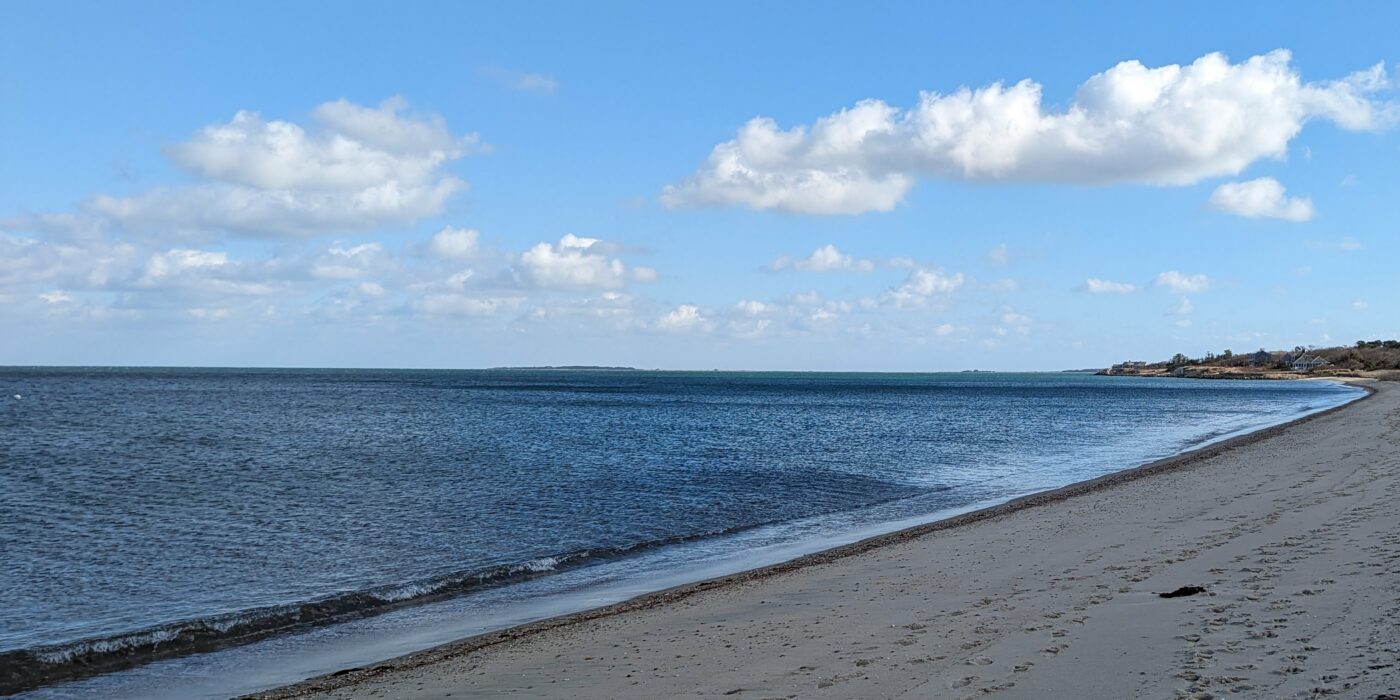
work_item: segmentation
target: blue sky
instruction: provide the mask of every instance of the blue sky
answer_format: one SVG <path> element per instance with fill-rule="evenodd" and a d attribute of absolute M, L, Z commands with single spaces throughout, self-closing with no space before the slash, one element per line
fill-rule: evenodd
<path fill-rule="evenodd" d="M 1394 294 L 1400 220 L 1400 115 L 1393 3 L 1313 10 L 1296 4 L 1172 4 L 1169 11 L 1073 3 L 942 8 L 912 3 L 499 4 L 9 2 L 0 9 L 0 319 L 0 363 L 444 367 L 538 364 L 616 364 L 669 368 L 919 370 L 1086 368 L 1124 359 L 1400 337 Z"/>

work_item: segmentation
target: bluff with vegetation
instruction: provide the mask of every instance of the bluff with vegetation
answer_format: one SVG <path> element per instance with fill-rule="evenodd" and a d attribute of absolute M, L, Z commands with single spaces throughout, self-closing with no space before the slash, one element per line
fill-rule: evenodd
<path fill-rule="evenodd" d="M 1178 353 L 1168 360 L 1160 362 L 1125 362 L 1104 370 L 1100 374 L 1125 375 L 1247 378 L 1287 378 L 1304 374 L 1314 376 L 1360 376 L 1364 374 L 1400 371 L 1400 340 L 1357 341 L 1353 346 L 1323 347 L 1299 346 L 1289 350 L 1270 351 L 1263 349 L 1254 352 L 1236 353 L 1229 349 L 1217 354 L 1212 352 L 1195 358 Z"/>

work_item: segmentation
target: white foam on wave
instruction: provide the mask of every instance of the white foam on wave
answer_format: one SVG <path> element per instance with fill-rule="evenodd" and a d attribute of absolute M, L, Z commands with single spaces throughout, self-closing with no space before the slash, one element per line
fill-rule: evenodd
<path fill-rule="evenodd" d="M 77 642 L 60 647 L 41 650 L 34 655 L 45 663 L 56 664 L 66 663 L 80 656 L 94 653 L 101 654 L 116 652 L 139 646 L 156 645 L 178 638 L 181 628 L 164 628 L 133 634 L 95 640 Z"/>
<path fill-rule="evenodd" d="M 512 567 L 510 573 L 521 573 L 526 572 L 537 573 L 541 573 L 555 570 L 561 561 L 556 557 L 545 557 L 526 562 L 523 564 Z"/>
<path fill-rule="evenodd" d="M 437 581 L 435 582 L 427 582 L 413 583 L 371 593 L 374 598 L 387 603 L 402 601 L 420 597 L 434 592 L 444 587 L 450 581 Z"/>

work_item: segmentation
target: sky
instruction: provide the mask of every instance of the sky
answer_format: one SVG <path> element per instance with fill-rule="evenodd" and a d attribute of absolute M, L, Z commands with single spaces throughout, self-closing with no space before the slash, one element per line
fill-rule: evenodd
<path fill-rule="evenodd" d="M 579 363 L 677 369 L 934 371 L 1091 368 L 1127 360 L 1400 337 L 1397 272 L 1400 267 L 1400 5 L 1385 3 L 1309 7 L 1299 3 L 1172 3 L 1155 8 L 1079 3 L 683 3 L 11 2 L 0 12 L 0 364 L 458 368 Z"/>

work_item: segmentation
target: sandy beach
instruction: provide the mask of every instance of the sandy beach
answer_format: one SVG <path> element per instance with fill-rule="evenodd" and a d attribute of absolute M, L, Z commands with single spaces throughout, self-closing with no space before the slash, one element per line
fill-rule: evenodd
<path fill-rule="evenodd" d="M 1178 458 L 765 570 L 669 591 L 618 606 L 498 633 L 259 695 L 263 698 L 670 697 L 807 698 L 997 697 L 1001 698 L 1316 697 L 1380 698 L 1400 695 L 1400 433 L 1400 383 L 1373 383 L 1376 394 L 1335 411 Z M 1186 586 L 1204 587 L 1204 593 L 1168 598 L 1158 595 Z"/>

